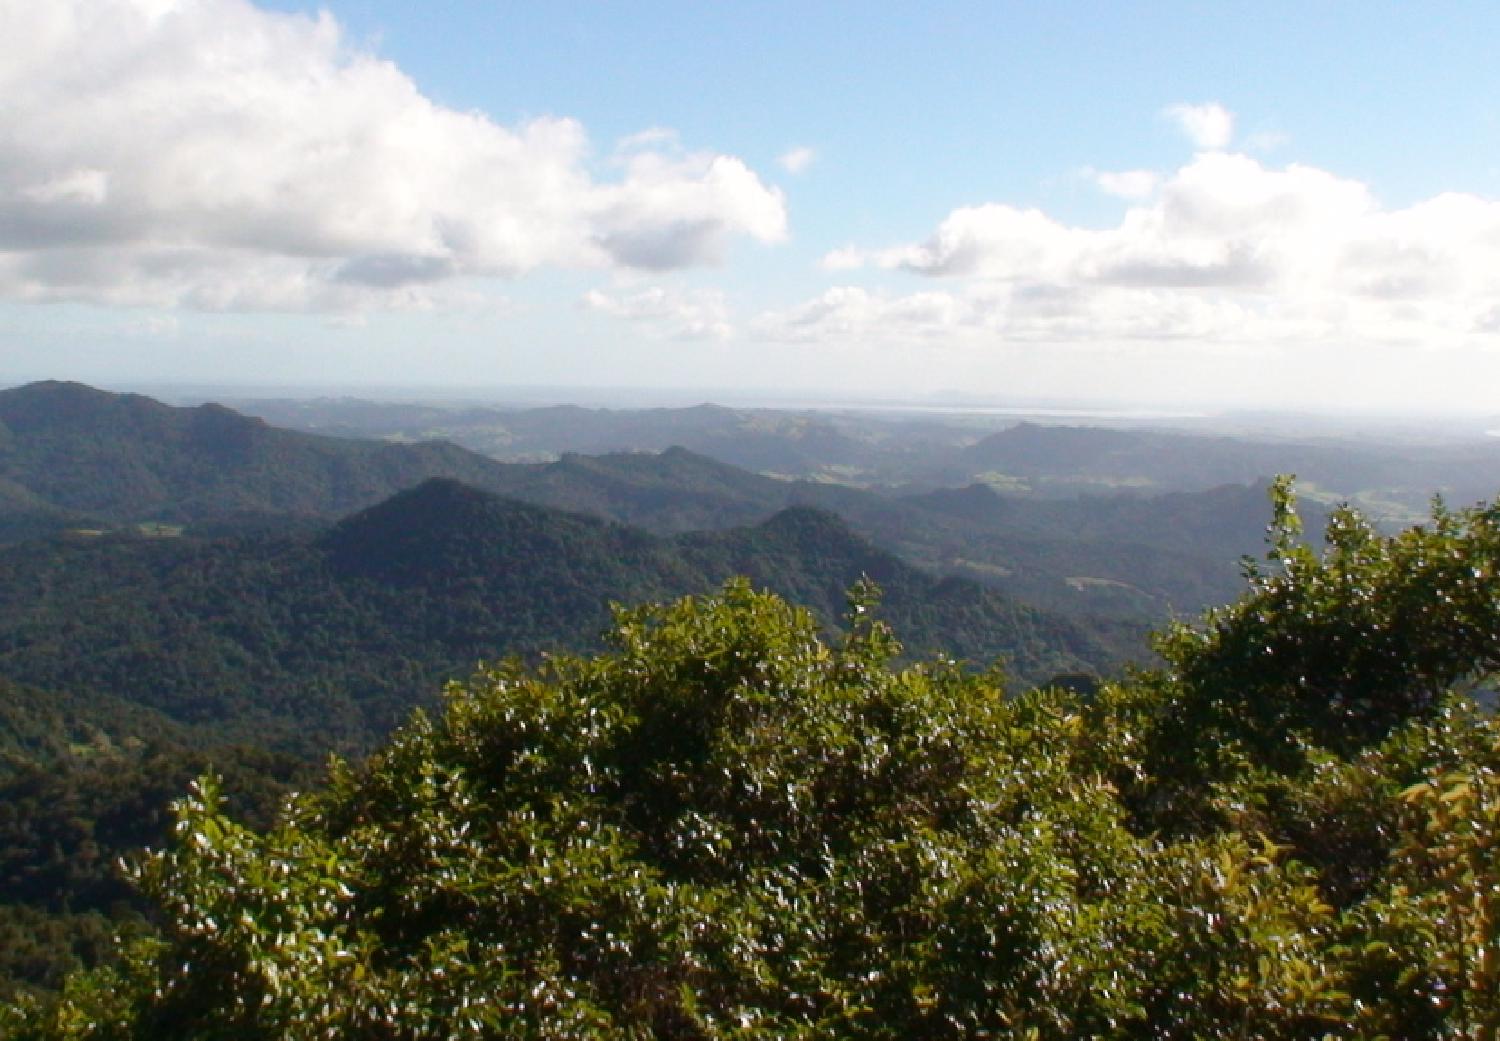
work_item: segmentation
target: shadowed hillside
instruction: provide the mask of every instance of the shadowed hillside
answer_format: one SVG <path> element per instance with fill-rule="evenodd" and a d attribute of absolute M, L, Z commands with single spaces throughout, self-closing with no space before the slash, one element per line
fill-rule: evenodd
<path fill-rule="evenodd" d="M 449 476 L 484 486 L 495 482 L 501 465 L 451 444 L 402 445 L 322 437 L 283 430 L 217 405 L 175 409 L 143 396 L 109 394 L 76 383 L 37 383 L 0 393 L 0 522 L 15 530 L 43 527 L 49 519 L 119 524 L 142 521 L 188 522 L 287 515 L 331 518 L 369 504 L 431 476 Z"/>

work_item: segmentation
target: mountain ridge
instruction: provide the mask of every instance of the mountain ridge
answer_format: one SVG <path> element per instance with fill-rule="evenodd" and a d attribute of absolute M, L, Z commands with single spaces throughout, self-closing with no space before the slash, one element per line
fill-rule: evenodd
<path fill-rule="evenodd" d="M 445 442 L 405 443 L 366 441 L 284 430 L 216 404 L 179 409 L 145 398 L 55 382 L 0 391 L 0 429 L 9 432 L 0 453 L 0 540 L 14 541 L 73 528 L 93 530 L 160 521 L 204 534 L 306 530 L 377 503 L 430 477 L 446 477 L 507 497 L 605 518 L 663 535 L 753 525 L 791 505 L 804 504 L 839 513 L 863 536 L 932 572 L 963 575 L 1052 610 L 1154 620 L 1219 602 L 1237 587 L 1236 559 L 1261 549 L 1260 518 L 1269 519 L 1269 507 L 1252 490 L 1231 503 L 1217 490 L 1158 496 L 1099 495 L 1067 500 L 1001 495 L 982 486 L 902 493 L 757 474 L 679 446 L 656 453 L 565 454 L 553 463 L 502 463 Z M 1014 436 L 1035 440 L 1053 429 L 1038 427 Z M 1113 445 L 1117 432 L 1099 434 Z"/>
<path fill-rule="evenodd" d="M 481 486 L 497 483 L 503 465 L 447 442 L 406 445 L 355 441 L 284 430 L 217 404 L 178 409 L 139 395 L 115 395 L 79 384 L 43 383 L 0 391 L 0 422 L 10 434 L 0 454 L 0 480 L 27 490 L 34 500 L 18 511 L 12 495 L 11 514 L 49 512 L 60 517 L 120 524 L 155 520 L 186 523 L 238 514 L 280 514 L 332 517 L 368 505 L 428 476 L 452 476 Z"/>

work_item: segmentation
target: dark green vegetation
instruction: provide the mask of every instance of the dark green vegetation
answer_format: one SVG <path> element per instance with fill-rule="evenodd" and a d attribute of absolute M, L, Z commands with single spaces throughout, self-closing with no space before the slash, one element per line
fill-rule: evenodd
<path fill-rule="evenodd" d="M 139 918 L 113 868 L 119 855 L 167 839 L 165 804 L 210 763 L 229 774 L 238 797 L 260 807 L 333 748 L 357 754 L 381 738 L 418 704 L 432 704 L 445 679 L 468 675 L 477 660 L 596 645 L 609 620 L 607 605 L 709 591 L 737 573 L 807 602 L 830 624 L 838 623 L 845 589 L 862 575 L 875 576 L 890 589 L 889 606 L 923 652 L 941 649 L 982 662 L 1003 654 L 1021 678 L 1038 681 L 1057 671 L 1103 672 L 1120 659 L 1136 637 L 1130 627 L 1087 626 L 1026 607 L 971 581 L 932 578 L 853 535 L 837 517 L 807 509 L 790 509 L 754 528 L 664 538 L 617 524 L 506 500 L 448 480 L 436 479 L 316 532 L 149 539 L 129 534 L 32 542 L 0 549 L 0 675 L 19 681 L 0 690 L 0 945 L 0 985 L 51 986 L 76 959 L 90 964 L 108 951 L 105 917 L 128 922 Z"/>
<path fill-rule="evenodd" d="M 937 664 L 903 666 L 865 587 L 856 588 L 842 637 L 823 639 L 811 614 L 736 582 L 717 597 L 617 613 L 606 653 L 493 668 L 449 689 L 439 717 L 418 716 L 363 766 L 336 768 L 325 788 L 294 800 L 271 829 L 244 827 L 207 779 L 179 804 L 175 843 L 137 863 L 133 876 L 163 911 L 160 934 L 134 942 L 120 966 L 73 979 L 59 1004 L 24 1005 L 11 1020 L 15 1038 L 908 1037 L 1154 1038 L 1493 1037 L 1500 1028 L 1500 726 L 1454 692 L 1500 666 L 1500 507 L 1438 514 L 1423 528 L 1381 538 L 1348 511 L 1334 514 L 1322 554 L 1301 546 L 1281 490 L 1272 551 L 1239 602 L 1162 637 L 1163 667 L 1092 691 L 1006 692 L 999 677 Z"/>
<path fill-rule="evenodd" d="M 1175 611 L 1190 613 L 1233 596 L 1238 584 L 1237 558 L 1259 547 L 1267 517 L 1265 483 L 1151 497 L 1119 495 L 1053 500 L 1000 495 L 985 484 L 920 493 L 881 493 L 832 483 L 777 480 L 749 473 L 677 447 L 656 455 L 621 453 L 599 456 L 568 456 L 549 464 L 514 465 L 505 472 L 504 494 L 531 502 L 598 515 L 661 532 L 681 532 L 753 523 L 789 506 L 809 506 L 840 515 L 860 534 L 929 570 L 971 578 L 1053 610 L 1156 622 Z"/>
<path fill-rule="evenodd" d="M 1190 613 L 1233 594 L 1235 558 L 1257 547 L 1264 515 L 1264 495 L 1247 487 L 1157 499 L 1113 499 L 1042 502 L 993 495 L 984 485 L 969 489 L 967 510 L 938 494 L 900 496 L 821 482 L 775 480 L 676 447 L 657 454 L 569 455 L 551 464 L 502 464 L 451 445 L 362 442 L 279 430 L 215 405 L 178 410 L 138 396 L 107 394 L 74 384 L 37 384 L 0 393 L 0 543 L 52 533 L 146 528 L 147 534 L 222 534 L 313 529 L 431 477 L 449 477 L 511 498 L 594 515 L 665 534 L 753 525 L 792 505 L 808 505 L 838 513 L 861 535 L 929 570 L 968 577 L 1051 609 L 1155 622 L 1173 610 Z M 682 432 L 692 424 L 666 423 L 667 432 Z"/>
<path fill-rule="evenodd" d="M 1265 517 L 1263 491 L 1249 484 L 1156 496 L 1100 495 L 1063 499 L 997 494 L 983 482 L 960 490 L 884 492 L 822 481 L 773 479 L 675 447 L 656 455 L 622 453 L 596 457 L 570 455 L 549 464 L 502 464 L 451 445 L 365 442 L 279 430 L 218 406 L 176 410 L 138 396 L 107 394 L 74 384 L 37 384 L 0 393 L 0 543 L 65 530 L 100 530 L 147 525 L 146 534 L 222 534 L 313 529 L 433 476 L 449 477 L 511 498 L 591 514 L 665 534 L 757 524 L 789 506 L 808 505 L 840 514 L 858 534 L 928 570 L 968 577 L 1048 609 L 1155 623 L 1175 612 L 1189 614 L 1234 595 L 1237 558 L 1257 549 Z M 590 437 L 618 434 L 627 445 L 631 424 L 660 438 L 699 430 L 699 411 L 625 414 Z M 716 444 L 735 444 L 749 418 L 722 408 L 706 412 L 725 425 Z M 772 424 L 763 434 L 790 440 L 808 452 L 825 439 Z M 586 432 L 596 413 L 572 409 Z M 1109 439 L 1147 437 L 1129 432 L 1096 431 Z M 1210 439 L 1177 437 L 1173 442 L 1212 447 Z M 954 481 L 973 481 L 974 474 L 960 466 L 953 470 Z M 1070 432 L 1063 427 L 1044 432 L 1066 445 Z M 943 459 L 959 460 L 959 448 L 948 445 Z M 908 447 L 925 444 L 917 426 Z M 1247 463 L 1224 472 L 1255 474 Z"/>
<path fill-rule="evenodd" d="M 39 383 L 0 392 L 0 539 L 62 529 L 108 527 L 144 522 L 209 523 L 220 527 L 280 525 L 289 517 L 330 519 L 369 505 L 431 476 L 447 476 L 483 486 L 500 466 L 451 444 L 399 445 L 315 437 L 277 429 L 217 405 L 180 410 L 137 395 L 114 395 L 71 383 Z"/>
<path fill-rule="evenodd" d="M 992 589 L 958 579 L 934 579 L 853 535 L 835 516 L 806 509 L 789 510 L 754 528 L 662 538 L 616 524 L 499 498 L 451 481 L 432 480 L 312 536 L 260 535 L 212 539 L 109 538 L 31 543 L 0 551 L 0 675 L 46 689 L 104 691 L 186 723 L 210 725 L 235 737 L 310 752 L 367 747 L 453 676 L 465 675 L 476 661 L 563 647 L 596 647 L 612 602 L 636 602 L 710 590 L 734 574 L 805 601 L 825 622 L 837 622 L 844 589 L 865 574 L 887 585 L 889 614 L 910 631 L 913 648 L 983 661 L 1005 656 L 1018 676 L 1035 682 L 1059 671 L 1108 669 L 1131 647 L 1132 629 L 1082 625 L 1019 605 Z"/>
<path fill-rule="evenodd" d="M 111 958 L 116 931 L 145 932 L 139 897 L 119 874 L 118 857 L 151 844 L 160 844 L 169 833 L 168 803 L 207 768 L 224 772 L 229 800 L 246 819 L 267 824 L 293 781 L 312 781 L 318 774 L 302 760 L 246 746 L 232 746 L 147 708 L 108 695 L 36 690 L 0 680 L 0 894 L 0 1001 L 13 1000 L 18 988 L 56 989 L 66 972 Z"/>
<path fill-rule="evenodd" d="M 747 574 L 814 607 L 822 619 L 836 624 L 845 588 L 862 574 L 875 575 L 890 588 L 890 609 L 922 651 L 941 649 L 983 662 L 1005 653 L 1022 677 L 1039 680 L 1056 670 L 1099 671 L 1127 653 L 1132 630 L 1052 618 L 971 583 L 935 580 L 855 537 L 835 518 L 804 510 L 778 515 L 791 502 L 786 485 L 687 453 L 568 460 L 546 467 L 506 466 L 454 446 L 365 443 L 282 431 L 214 405 L 186 410 L 70 384 L 41 384 L 0 392 L 0 544 L 0 696 L 0 987 L 55 985 L 63 970 L 107 955 L 112 923 L 139 921 L 136 905 L 113 868 L 118 855 L 165 839 L 165 803 L 209 763 L 230 775 L 237 800 L 260 808 L 332 748 L 358 753 L 481 659 L 597 646 L 610 600 L 636 602 L 713 589 L 729 574 Z M 449 482 L 432 483 L 334 525 L 333 520 L 436 475 L 676 532 L 754 524 L 754 528 L 671 538 L 495 498 Z"/>

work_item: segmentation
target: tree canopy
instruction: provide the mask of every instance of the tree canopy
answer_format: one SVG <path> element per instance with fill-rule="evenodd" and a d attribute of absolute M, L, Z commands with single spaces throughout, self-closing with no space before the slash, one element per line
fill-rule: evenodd
<path fill-rule="evenodd" d="M 117 967 L 73 978 L 58 1002 L 20 1007 L 9 1022 L 15 1038 L 902 1038 L 1495 1037 L 1500 1019 L 1500 724 L 1459 695 L 1493 668 L 1500 653 L 1500 509 L 1435 510 L 1431 524 L 1381 538 L 1347 510 L 1335 514 L 1322 552 L 1297 544 L 1289 492 L 1281 485 L 1268 562 L 1251 566 L 1242 600 L 1161 637 L 1164 667 L 1110 685 L 1006 694 L 1002 675 L 939 661 L 904 666 L 867 585 L 853 591 L 843 638 L 827 641 L 808 612 L 737 581 L 715 596 L 618 611 L 605 653 L 495 666 L 448 688 L 440 716 L 418 715 L 363 765 L 334 764 L 326 787 L 292 799 L 274 827 L 256 832 L 231 819 L 210 776 L 178 803 L 174 844 L 135 863 L 131 874 L 160 909 L 160 934 L 135 942 Z"/>

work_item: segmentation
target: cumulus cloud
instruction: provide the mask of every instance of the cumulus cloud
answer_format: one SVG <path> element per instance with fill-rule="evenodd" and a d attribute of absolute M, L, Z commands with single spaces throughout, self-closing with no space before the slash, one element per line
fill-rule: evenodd
<path fill-rule="evenodd" d="M 629 157 L 624 183 L 593 188 L 592 240 L 616 265 L 654 271 L 719 262 L 731 229 L 766 242 L 779 241 L 785 237 L 786 219 L 782 195 L 770 191 L 741 160 L 726 156 L 690 156 L 678 159 L 645 152 Z"/>
<path fill-rule="evenodd" d="M 1218 103 L 1211 102 L 1202 104 L 1179 103 L 1168 106 L 1162 114 L 1174 122 L 1197 148 L 1205 150 L 1216 150 L 1226 148 L 1233 138 L 1234 124 L 1234 115 Z"/>
<path fill-rule="evenodd" d="M 790 150 L 779 157 L 778 162 L 783 169 L 792 174 L 800 174 L 812 164 L 816 157 L 815 151 L 809 147 L 798 147 Z"/>
<path fill-rule="evenodd" d="M 636 292 L 625 294 L 611 294 L 595 289 L 584 294 L 581 304 L 588 309 L 633 322 L 645 323 L 675 339 L 694 340 L 724 340 L 729 338 L 733 331 L 723 293 L 711 290 L 687 292 L 654 286 Z"/>
<path fill-rule="evenodd" d="M 1097 171 L 1093 173 L 1093 179 L 1100 189 L 1108 194 L 1122 198 L 1136 200 L 1147 198 L 1154 192 L 1159 182 L 1159 177 L 1154 171 L 1142 170 L 1117 171 Z"/>
<path fill-rule="evenodd" d="M 465 277 L 513 277 L 540 267 L 665 269 L 717 263 L 736 236 L 774 243 L 786 235 L 784 198 L 737 158 L 684 151 L 672 133 L 654 127 L 623 142 L 616 177 L 601 181 L 589 173 L 589 141 L 578 122 L 549 116 L 512 127 L 432 103 L 395 65 L 347 44 L 333 18 L 267 13 L 242 0 L 51 0 L 37 4 L 5 3 L 0 21 L 0 294 L 11 298 L 237 309 L 329 310 L 435 306 Z"/>
<path fill-rule="evenodd" d="M 1209 151 L 1158 180 L 1148 198 L 1127 208 L 1116 226 L 1097 229 L 1072 225 L 1038 209 L 992 203 L 953 210 L 924 241 L 880 249 L 843 248 L 824 258 L 825 269 L 846 270 L 867 265 L 914 274 L 956 286 L 951 292 L 884 296 L 844 286 L 791 309 L 764 316 L 757 326 L 769 337 L 797 340 L 926 335 L 923 329 L 951 337 L 1065 341 L 1193 338 L 1221 344 L 1262 342 L 1443 344 L 1495 330 L 1500 296 L 1500 201 L 1450 192 L 1401 209 L 1385 208 L 1363 183 L 1302 164 L 1271 168 L 1245 155 Z"/>

